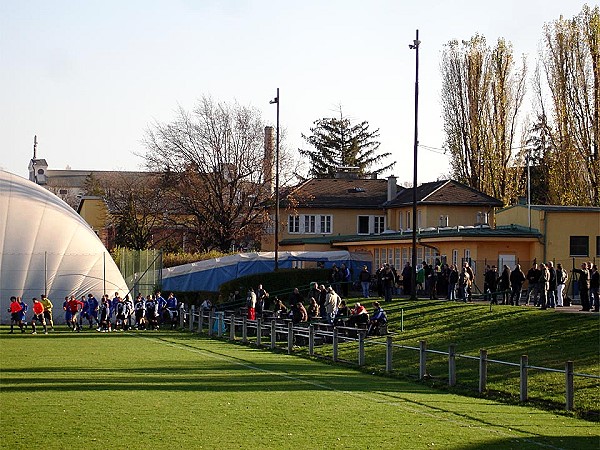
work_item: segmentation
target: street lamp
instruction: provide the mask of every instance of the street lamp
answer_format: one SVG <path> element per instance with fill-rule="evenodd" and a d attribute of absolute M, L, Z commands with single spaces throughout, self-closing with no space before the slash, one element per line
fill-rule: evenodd
<path fill-rule="evenodd" d="M 416 228 L 417 224 L 417 166 L 418 144 L 418 95 L 419 91 L 418 86 L 419 64 L 419 46 L 421 42 L 419 40 L 419 31 L 416 29 L 416 37 L 412 44 L 408 47 L 416 51 L 415 93 L 415 109 L 414 132 L 414 148 L 413 171 L 413 192 L 412 225 L 412 252 L 411 295 L 411 300 L 417 300 L 416 276 L 417 254 L 416 250 L 417 236 L 417 232 Z"/>
<path fill-rule="evenodd" d="M 277 90 L 277 94 L 275 98 L 269 102 L 277 105 L 276 122 L 276 138 L 275 161 L 275 200 L 276 204 L 275 213 L 274 256 L 274 270 L 278 271 L 279 266 L 278 262 L 279 232 L 279 202 L 280 204 L 279 195 L 279 145 L 280 139 L 279 114 L 280 96 L 278 87 Z"/>

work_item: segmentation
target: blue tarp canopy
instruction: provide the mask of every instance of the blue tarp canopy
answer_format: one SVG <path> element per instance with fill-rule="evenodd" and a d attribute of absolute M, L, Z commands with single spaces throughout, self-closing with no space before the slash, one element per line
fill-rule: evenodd
<path fill-rule="evenodd" d="M 274 271 L 274 252 L 261 252 L 239 254 L 191 263 L 162 270 L 162 290 L 167 291 L 187 292 L 192 291 L 207 291 L 218 292 L 221 284 L 243 276 Z M 322 252 L 298 251 L 300 252 L 278 252 L 278 266 L 283 269 L 300 268 L 304 267 L 304 262 L 314 262 L 325 268 L 330 268 L 335 264 L 339 267 L 342 263 L 351 269 L 352 280 L 356 280 L 360 271 L 365 264 L 371 272 L 372 257 L 369 252 L 328 251 Z"/>

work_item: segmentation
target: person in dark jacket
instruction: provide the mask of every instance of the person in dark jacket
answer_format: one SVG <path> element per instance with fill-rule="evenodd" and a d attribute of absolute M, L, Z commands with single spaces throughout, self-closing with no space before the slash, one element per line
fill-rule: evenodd
<path fill-rule="evenodd" d="M 550 277 L 549 282 L 549 286 L 547 304 L 548 307 L 555 308 L 556 304 L 556 294 L 557 284 L 556 271 L 551 260 L 547 264 Z"/>
<path fill-rule="evenodd" d="M 371 275 L 369 271 L 367 266 L 365 265 L 359 275 L 359 280 L 361 284 L 363 298 L 369 298 L 369 292 L 371 279 Z"/>
<path fill-rule="evenodd" d="M 597 265 L 593 264 L 591 267 L 590 276 L 590 293 L 591 307 L 593 307 L 595 312 L 600 312 L 600 274 Z"/>
<path fill-rule="evenodd" d="M 502 299 L 501 304 L 505 305 L 508 304 L 509 299 L 510 285 L 510 276 L 511 274 L 510 269 L 507 265 L 503 265 L 503 270 L 499 278 L 499 291 L 501 291 Z"/>
<path fill-rule="evenodd" d="M 487 287 L 486 293 L 488 294 L 490 302 L 493 304 L 498 304 L 497 298 L 498 282 L 499 281 L 498 276 L 497 267 L 493 264 L 490 269 L 486 272 L 485 276 L 485 280 Z"/>
<path fill-rule="evenodd" d="M 518 306 L 519 304 L 523 284 L 526 279 L 525 275 L 521 269 L 521 265 L 517 264 L 514 269 L 511 273 L 510 278 L 511 289 L 510 304 Z"/>
<path fill-rule="evenodd" d="M 538 307 L 540 292 L 539 285 L 539 281 L 541 274 L 537 263 L 534 263 L 527 273 L 528 288 L 527 295 L 527 305 L 529 305 L 533 298 L 533 305 Z"/>
<path fill-rule="evenodd" d="M 573 269 L 573 272 L 579 274 L 579 282 L 578 280 L 580 298 L 582 307 L 581 311 L 590 311 L 590 298 L 589 294 L 590 286 L 590 273 L 586 263 L 581 263 L 581 269 Z"/>

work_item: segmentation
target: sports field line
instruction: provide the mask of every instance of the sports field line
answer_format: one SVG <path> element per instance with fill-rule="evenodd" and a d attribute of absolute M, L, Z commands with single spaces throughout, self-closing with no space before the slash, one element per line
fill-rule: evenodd
<path fill-rule="evenodd" d="M 460 426 L 479 429 L 490 434 L 496 435 L 506 438 L 515 438 L 536 446 L 557 450 L 568 450 L 564 448 L 540 442 L 532 438 L 545 436 L 539 434 L 535 434 L 528 431 L 502 428 L 498 429 L 502 425 L 486 423 L 487 427 L 479 424 L 483 421 L 473 417 L 470 421 L 447 417 L 440 417 L 440 413 L 447 415 L 459 415 L 461 413 L 445 410 L 421 403 L 417 403 L 407 398 L 403 398 L 402 402 L 383 399 L 377 396 L 382 394 L 341 390 L 332 386 L 295 376 L 285 372 L 280 372 L 262 368 L 242 359 L 213 351 L 194 347 L 186 344 L 169 341 L 162 338 L 137 335 L 138 337 L 164 345 L 198 354 L 256 371 L 327 390 L 356 398 L 397 408 L 403 411 L 416 414 L 436 420 L 440 420 Z M 408 406 L 403 402 L 410 402 L 414 406 Z M 443 395 L 455 395 L 453 394 L 436 394 L 436 396 Z M 416 409 L 417 404 L 421 407 Z M 432 410 L 438 413 L 429 412 Z"/>

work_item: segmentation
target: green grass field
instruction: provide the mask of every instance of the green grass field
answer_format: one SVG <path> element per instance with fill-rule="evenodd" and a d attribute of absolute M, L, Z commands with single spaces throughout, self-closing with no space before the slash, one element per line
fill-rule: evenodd
<path fill-rule="evenodd" d="M 383 305 L 389 317 L 389 331 L 394 333 L 394 343 L 418 348 L 420 340 L 427 340 L 427 348 L 447 352 L 450 344 L 455 344 L 457 353 L 478 357 L 480 349 L 487 349 L 489 358 L 518 364 L 522 355 L 528 355 L 530 365 L 564 370 L 566 360 L 574 361 L 575 372 L 600 376 L 600 317 L 596 314 L 570 314 L 528 307 L 494 306 L 491 312 L 488 304 L 422 300 L 418 301 L 396 300 Z M 529 393 L 530 403 L 549 410 L 562 410 L 565 404 L 565 374 L 529 369 Z M 488 396 L 510 402 L 519 402 L 519 368 L 489 363 L 488 368 Z M 597 421 L 600 417 L 600 379 L 575 377 L 575 415 Z M 475 394 L 478 388 L 478 361 L 457 358 L 457 387 L 452 391 Z M 393 354 L 394 375 L 417 380 L 419 372 L 418 352 L 398 349 Z M 429 384 L 446 390 L 448 372 L 448 356 L 428 354 Z M 382 371 L 385 367 L 385 346 L 366 345 L 366 370 L 372 372 Z M 340 358 L 357 361 L 357 344 L 349 344 L 340 349 Z M 331 355 L 331 348 L 322 347 L 315 350 L 322 355 Z M 401 332 L 401 310 L 404 314 L 404 331 Z"/>
<path fill-rule="evenodd" d="M 304 448 L 485 449 L 597 449 L 600 443 L 597 424 L 528 407 L 504 404 L 489 400 L 459 396 L 405 380 L 374 376 L 348 368 L 178 332 L 139 332 L 102 334 L 90 331 L 79 334 L 63 330 L 47 335 L 9 335 L 4 326 L 0 332 L 0 447 L 8 449 L 29 448 L 228 448 Z"/>

